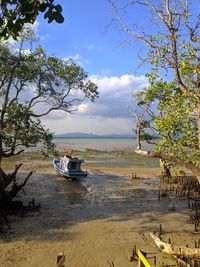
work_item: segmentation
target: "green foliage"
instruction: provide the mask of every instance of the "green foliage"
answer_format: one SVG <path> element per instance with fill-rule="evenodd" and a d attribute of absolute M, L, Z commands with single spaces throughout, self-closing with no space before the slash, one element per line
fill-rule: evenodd
<path fill-rule="evenodd" d="M 154 103 L 152 116 L 146 121 L 144 119 L 144 132 L 140 138 L 149 142 L 153 136 L 149 135 L 148 131 L 153 127 L 157 133 L 156 144 L 156 150 L 165 155 L 174 155 L 183 160 L 191 162 L 195 165 L 199 165 L 198 136 L 198 130 L 196 121 L 195 111 L 197 108 L 197 101 L 193 98 L 186 98 L 179 88 L 177 87 L 175 82 L 167 82 L 161 79 L 152 83 L 150 87 L 141 93 L 139 95 L 138 103 L 144 108 L 147 103 Z"/>
<path fill-rule="evenodd" d="M 54 0 L 2 0 L 0 6 L 0 40 L 7 39 L 12 36 L 15 40 L 17 38 L 25 23 L 34 23 L 39 13 L 44 13 L 44 18 L 48 20 L 48 24 L 55 20 L 58 23 L 63 23 L 64 19 L 62 15 L 62 8 L 60 4 L 54 5 Z"/>
<path fill-rule="evenodd" d="M 33 147 L 42 142 L 45 150 L 43 152 L 46 157 L 49 151 L 53 151 L 54 147 L 52 142 L 53 134 L 42 123 L 40 118 L 48 114 L 53 111 L 62 110 L 70 113 L 76 110 L 79 103 L 87 98 L 93 101 L 98 95 L 97 86 L 89 80 L 86 72 L 71 60 L 64 61 L 54 56 L 48 56 L 41 47 L 38 47 L 32 52 L 25 53 L 23 48 L 17 50 L 9 48 L 1 42 L 0 47 L 0 101 L 1 106 L 0 113 L 0 163 L 3 157 L 8 157 L 16 155 L 23 149 Z"/>
<path fill-rule="evenodd" d="M 176 163 L 185 165 L 197 176 L 199 181 L 200 161 L 200 67 L 199 63 L 200 55 L 200 42 L 199 31 L 200 27 L 199 18 L 199 14 L 195 8 L 195 4 L 187 0 L 167 1 L 163 0 L 155 1 L 146 0 L 136 1 L 127 1 L 123 8 L 119 6 L 118 1 L 110 0 L 114 17 L 113 21 L 118 23 L 121 29 L 127 33 L 131 38 L 141 41 L 146 48 L 142 58 L 142 63 L 147 65 L 151 69 L 146 75 L 149 82 L 149 87 L 142 92 L 138 93 L 136 97 L 138 113 L 133 114 L 136 119 L 136 131 L 141 140 L 151 141 L 156 136 L 155 140 L 157 153 L 161 158 L 173 159 Z M 136 10 L 140 5 L 145 6 L 144 12 L 149 11 L 151 19 L 150 24 L 142 25 L 127 22 L 123 15 Z M 151 135 L 152 130 L 157 134 Z"/>
<path fill-rule="evenodd" d="M 33 120 L 31 117 L 31 113 L 27 106 L 20 104 L 17 100 L 13 102 L 6 108 L 3 122 L 4 124 L 3 131 L 1 131 L 1 139 L 3 143 L 6 150 L 10 150 L 11 154 L 17 147 L 23 147 L 27 148 L 32 146 L 36 146 L 36 144 L 40 142 L 44 143 L 47 149 L 48 150 L 52 149 L 50 143 L 53 137 L 52 133 L 42 125 L 40 120 Z"/>
<path fill-rule="evenodd" d="M 146 75 L 149 80 L 149 87 L 146 91 L 142 93 L 138 105 L 145 107 L 146 103 L 150 104 L 154 103 L 153 111 L 154 115 L 151 118 L 155 130 L 159 138 L 157 141 L 156 150 L 160 152 L 164 155 L 174 155 L 185 162 L 189 162 L 196 166 L 200 166 L 200 160 L 198 126 L 198 106 L 200 102 L 199 95 L 199 79 L 200 75 L 199 60 L 199 48 L 196 44 L 192 43 L 185 37 L 185 39 L 180 35 L 176 35 L 176 39 L 175 39 L 177 47 L 176 67 L 171 59 L 174 56 L 169 48 L 170 40 L 170 35 L 163 35 L 161 39 L 158 33 L 154 40 L 159 51 L 160 58 L 156 51 L 149 50 L 149 60 L 152 65 L 152 71 Z M 175 78 L 171 83 L 167 77 L 165 81 L 158 72 L 164 67 L 167 69 L 174 68 L 178 68 L 179 79 Z M 142 138 L 148 142 L 148 137 L 143 134 Z M 163 46 L 163 40 L 165 40 L 165 46 Z"/>

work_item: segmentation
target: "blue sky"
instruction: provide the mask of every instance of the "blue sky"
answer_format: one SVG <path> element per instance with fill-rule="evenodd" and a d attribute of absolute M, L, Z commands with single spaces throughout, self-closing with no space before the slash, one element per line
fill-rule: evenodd
<path fill-rule="evenodd" d="M 92 74 L 101 74 L 107 71 L 112 75 L 121 75 L 131 71 L 137 60 L 137 52 L 134 47 L 119 47 L 120 41 L 123 40 L 122 34 L 113 27 L 107 27 L 111 22 L 110 6 L 106 0 L 101 0 L 97 1 L 91 0 L 71 0 L 67 1 L 57 0 L 63 7 L 63 13 L 65 20 L 63 24 L 52 23 L 48 24 L 41 16 L 38 20 L 39 24 L 39 32 L 44 38 L 42 43 L 48 53 L 54 53 L 60 57 L 74 56 L 79 55 L 82 59 L 85 69 Z"/>
<path fill-rule="evenodd" d="M 63 13 L 65 20 L 63 24 L 52 23 L 50 24 L 40 16 L 37 20 L 35 27 L 41 43 L 45 50 L 49 54 L 54 54 L 62 59 L 72 57 L 88 72 L 90 79 L 99 85 L 99 98 L 93 104 L 88 101 L 81 104 L 78 111 L 72 115 L 61 112 L 55 112 L 51 114 L 43 120 L 46 126 L 56 133 L 75 132 L 82 132 L 100 134 L 132 134 L 133 122 L 128 108 L 131 104 L 132 94 L 139 89 L 146 85 L 146 79 L 143 74 L 145 71 L 140 69 L 136 74 L 135 71 L 139 63 L 137 58 L 138 46 L 120 45 L 125 39 L 123 34 L 118 31 L 114 26 L 108 27 L 111 21 L 110 6 L 106 0 L 100 0 L 96 1 L 92 0 L 69 0 L 67 1 L 57 0 L 56 3 L 60 3 L 63 8 Z"/>
<path fill-rule="evenodd" d="M 124 41 L 130 40 L 126 34 L 119 31 L 115 25 L 109 26 L 111 21 L 112 16 L 110 10 L 111 7 L 107 0 L 66 0 L 55 0 L 55 3 L 61 4 L 63 8 L 63 14 L 66 21 L 62 24 L 58 24 L 54 22 L 50 24 L 40 16 L 37 20 L 35 28 L 40 39 L 40 42 L 48 54 L 54 54 L 63 59 L 71 57 L 87 71 L 90 79 L 99 86 L 99 98 L 93 104 L 88 101 L 81 104 L 77 112 L 73 115 L 61 112 L 55 112 L 51 114 L 43 120 L 46 126 L 56 133 L 77 132 L 82 132 L 100 134 L 131 134 L 134 127 L 134 122 L 128 109 L 131 105 L 132 97 L 134 93 L 148 85 L 144 74 L 148 72 L 148 66 L 144 65 L 138 69 L 141 60 L 137 57 L 140 50 L 145 51 L 145 47 L 140 43 L 124 44 Z M 130 25 L 132 21 L 140 26 L 149 33 L 155 33 L 154 25 L 149 24 L 150 16 L 149 12 L 144 13 L 144 6 L 141 4 L 140 9 L 134 10 L 125 16 L 125 21 Z M 196 10 L 199 10 L 200 4 L 199 0 L 192 0 Z M 118 1 L 122 4 L 128 2 L 125 0 Z M 156 25 L 160 28 L 160 23 Z"/>

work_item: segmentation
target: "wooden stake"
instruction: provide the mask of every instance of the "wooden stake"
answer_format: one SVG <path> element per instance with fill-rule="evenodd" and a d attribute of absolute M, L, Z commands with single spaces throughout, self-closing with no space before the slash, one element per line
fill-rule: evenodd
<path fill-rule="evenodd" d="M 65 257 L 65 256 L 63 252 L 59 252 L 57 256 L 57 267 L 64 267 Z"/>

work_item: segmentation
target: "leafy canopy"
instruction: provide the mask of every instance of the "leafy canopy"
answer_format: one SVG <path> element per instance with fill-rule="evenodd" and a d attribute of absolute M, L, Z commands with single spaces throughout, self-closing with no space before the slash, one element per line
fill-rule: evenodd
<path fill-rule="evenodd" d="M 53 136 L 51 132 L 42 125 L 40 118 L 47 115 L 51 112 L 58 110 L 62 110 L 66 112 L 71 113 L 76 110 L 81 101 L 87 98 L 93 101 L 98 97 L 97 86 L 89 80 L 86 72 L 72 60 L 64 61 L 52 55 L 48 56 L 40 46 L 33 51 L 27 51 L 23 49 L 24 39 L 18 49 L 11 49 L 1 42 L 0 47 L 0 127 L 0 162 L 3 157 L 9 157 L 19 153 L 25 148 L 34 146 L 39 142 L 44 142 L 47 148 L 52 148 L 51 140 Z"/>
<path fill-rule="evenodd" d="M 19 35 L 19 33 L 22 29 L 25 23 L 32 23 L 32 24 L 36 21 L 36 17 L 41 13 L 44 13 L 44 18 L 48 20 L 48 24 L 55 20 L 58 23 L 64 23 L 64 18 L 62 15 L 62 6 L 58 4 L 54 5 L 54 0 L 1 0 L 0 9 L 0 40 L 4 40 L 10 38 L 8 37 L 13 37 L 15 40 Z"/>
<path fill-rule="evenodd" d="M 198 10 L 196 5 L 198 1 L 180 0 L 175 1 L 167 0 L 160 0 L 156 1 L 146 0 L 129 0 L 125 1 L 107 0 L 110 2 L 113 16 L 112 22 L 117 24 L 132 40 L 140 41 L 145 48 L 142 57 L 142 63 L 149 67 L 150 71 L 146 75 L 149 80 L 149 87 L 139 95 L 138 104 L 145 112 L 147 116 L 142 116 L 143 121 L 142 128 L 141 137 L 150 140 L 149 135 L 153 130 L 159 138 L 156 140 L 156 148 L 157 152 L 153 154 L 161 158 L 171 159 L 178 163 L 190 168 L 200 181 L 200 97 L 200 67 L 199 63 L 200 55 L 200 39 L 199 35 L 200 23 Z M 130 19 L 138 18 L 134 15 L 138 11 L 144 14 L 149 23 L 135 23 Z"/>
<path fill-rule="evenodd" d="M 177 86 L 175 82 L 167 82 L 161 79 L 151 84 L 151 86 L 137 95 L 138 104 L 143 110 L 147 104 L 149 108 L 146 113 L 146 117 L 143 117 L 144 132 L 141 138 L 147 142 L 154 139 L 155 149 L 163 155 L 173 155 L 182 160 L 187 162 L 191 162 L 195 165 L 200 165 L 199 159 L 198 140 L 198 133 L 197 120 L 195 115 L 195 111 L 197 107 L 197 101 L 193 98 L 186 98 Z M 156 135 L 148 135 L 153 130 Z"/>

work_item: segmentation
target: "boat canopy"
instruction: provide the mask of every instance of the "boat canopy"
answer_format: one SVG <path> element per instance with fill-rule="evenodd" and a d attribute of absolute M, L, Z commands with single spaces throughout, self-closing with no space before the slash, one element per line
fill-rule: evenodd
<path fill-rule="evenodd" d="M 66 171 L 81 171 L 81 165 L 84 161 L 80 159 L 77 158 L 67 157 L 64 156 L 61 161 L 61 168 L 62 168 Z"/>

